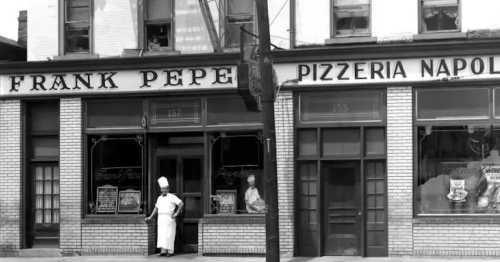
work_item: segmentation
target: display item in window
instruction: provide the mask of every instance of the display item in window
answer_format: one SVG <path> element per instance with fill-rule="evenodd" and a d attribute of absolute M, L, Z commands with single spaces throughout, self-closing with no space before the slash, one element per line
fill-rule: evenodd
<path fill-rule="evenodd" d="M 260 196 L 258 190 L 255 185 L 255 175 L 252 174 L 247 177 L 248 186 L 249 186 L 245 193 L 245 200 L 246 208 L 248 213 L 260 213 L 264 212 L 265 207 L 265 203 Z"/>
<path fill-rule="evenodd" d="M 145 218 L 146 222 L 150 221 L 154 215 L 158 214 L 157 227 L 157 247 L 161 249 L 160 256 L 172 256 L 174 253 L 174 244 L 176 232 L 176 218 L 182 211 L 184 204 L 177 196 L 169 192 L 169 184 L 167 179 L 163 176 L 158 179 L 158 183 L 161 191 L 161 195 L 158 198 L 151 216 Z"/>

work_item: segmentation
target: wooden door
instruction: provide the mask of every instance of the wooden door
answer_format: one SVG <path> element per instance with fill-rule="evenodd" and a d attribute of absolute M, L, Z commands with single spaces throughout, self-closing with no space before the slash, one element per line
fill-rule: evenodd
<path fill-rule="evenodd" d="M 323 199 L 323 254 L 335 256 L 361 256 L 362 209 L 361 192 L 361 182 L 360 161 L 323 161 L 321 171 L 323 187 L 322 191 Z"/>
<path fill-rule="evenodd" d="M 28 234 L 31 238 L 32 247 L 57 247 L 59 243 L 59 200 L 59 167 L 54 163 L 38 163 L 32 165 L 31 174 L 31 180 L 32 186 L 31 195 L 32 203 L 31 217 L 26 218 L 30 220 L 32 232 L 28 232 Z"/>

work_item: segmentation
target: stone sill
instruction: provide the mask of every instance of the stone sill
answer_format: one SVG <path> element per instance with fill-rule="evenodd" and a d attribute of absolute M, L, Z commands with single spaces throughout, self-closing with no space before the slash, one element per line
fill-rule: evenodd
<path fill-rule="evenodd" d="M 361 36 L 357 37 L 338 37 L 324 40 L 326 45 L 347 44 L 356 44 L 369 43 L 373 43 L 377 42 L 377 38 L 376 37 L 364 36 Z"/>
<path fill-rule="evenodd" d="M 466 39 L 468 35 L 464 32 L 436 32 L 434 33 L 423 33 L 414 35 L 413 38 L 415 41 L 436 40 L 443 40 L 450 39 L 448 40 L 457 39 Z"/>
<path fill-rule="evenodd" d="M 91 59 L 95 59 L 99 58 L 99 55 L 95 54 L 85 53 L 69 53 L 64 55 L 58 56 L 54 56 L 53 59 L 56 60 L 78 60 Z"/>
<path fill-rule="evenodd" d="M 205 224 L 260 224 L 265 225 L 265 214 L 206 214 L 201 220 L 200 218 L 200 223 Z"/>
<path fill-rule="evenodd" d="M 413 219 L 413 224 L 452 224 L 450 225 L 457 224 L 500 224 L 500 215 L 487 215 L 480 214 L 476 215 L 466 215 L 456 216 L 452 215 L 428 216 L 418 216 Z"/>
<path fill-rule="evenodd" d="M 144 222 L 145 217 L 144 215 L 134 214 L 124 214 L 120 215 L 88 215 L 82 219 L 82 224 L 146 224 L 145 220 Z"/>

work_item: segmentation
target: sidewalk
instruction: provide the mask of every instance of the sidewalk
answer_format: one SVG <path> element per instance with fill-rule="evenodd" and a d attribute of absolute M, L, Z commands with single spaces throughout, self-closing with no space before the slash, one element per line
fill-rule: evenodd
<path fill-rule="evenodd" d="M 156 255 L 147 257 L 137 256 L 125 256 L 121 257 L 113 256 L 87 257 L 66 257 L 44 258 L 31 258 L 27 257 L 5 258 L 0 258 L 0 262 L 84 262 L 158 262 L 162 261 L 167 262 L 185 262 L 189 261 L 198 262 L 265 262 L 265 258 L 261 257 L 213 257 L 190 255 L 179 255 L 172 257 L 160 257 Z M 415 262 L 431 262 L 454 261 L 464 262 L 495 261 L 499 261 L 499 258 L 416 258 L 412 257 L 372 258 L 348 257 L 328 257 L 306 258 L 292 257 L 294 258 L 282 258 L 280 262 L 400 262 L 404 261 Z"/>

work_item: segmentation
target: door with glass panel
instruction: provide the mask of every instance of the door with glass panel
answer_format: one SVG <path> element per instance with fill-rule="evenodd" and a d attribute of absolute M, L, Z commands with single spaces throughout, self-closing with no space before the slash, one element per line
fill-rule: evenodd
<path fill-rule="evenodd" d="M 57 246 L 59 242 L 59 217 L 60 212 L 59 203 L 60 200 L 59 195 L 59 168 L 56 163 L 38 163 L 32 165 L 31 176 L 33 188 L 32 210 L 33 218 L 33 229 L 32 233 L 33 243 L 33 247 Z"/>

